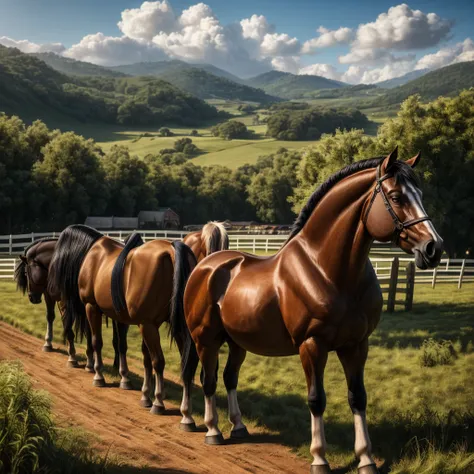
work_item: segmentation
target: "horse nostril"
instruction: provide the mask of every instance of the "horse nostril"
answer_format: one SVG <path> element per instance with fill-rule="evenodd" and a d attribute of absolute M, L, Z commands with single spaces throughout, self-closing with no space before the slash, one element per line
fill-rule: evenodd
<path fill-rule="evenodd" d="M 436 245 L 434 240 L 430 240 L 432 241 L 427 242 L 425 246 L 425 252 L 427 256 L 428 257 L 433 259 L 436 253 Z"/>

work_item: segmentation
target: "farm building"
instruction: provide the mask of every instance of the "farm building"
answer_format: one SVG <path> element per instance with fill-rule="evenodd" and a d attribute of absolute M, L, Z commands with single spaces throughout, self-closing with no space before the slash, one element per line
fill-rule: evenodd
<path fill-rule="evenodd" d="M 101 230 L 123 230 L 146 229 L 154 230 L 157 229 L 178 229 L 180 226 L 180 220 L 178 214 L 169 208 L 158 208 L 158 210 L 152 211 L 140 211 L 137 217 L 96 216 L 88 216 L 85 221 L 85 225 Z"/>

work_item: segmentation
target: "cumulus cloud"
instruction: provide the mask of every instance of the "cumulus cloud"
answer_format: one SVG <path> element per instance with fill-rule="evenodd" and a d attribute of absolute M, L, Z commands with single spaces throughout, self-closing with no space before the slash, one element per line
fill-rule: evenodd
<path fill-rule="evenodd" d="M 471 38 L 467 38 L 462 42 L 458 43 L 454 46 L 442 48 L 436 53 L 423 56 L 416 64 L 415 69 L 426 69 L 424 68 L 435 69 L 440 68 L 454 63 L 466 61 L 474 61 L 474 43 Z"/>
<path fill-rule="evenodd" d="M 305 54 L 311 54 L 317 51 L 318 49 L 330 47 L 340 44 L 348 44 L 353 38 L 354 34 L 352 28 L 342 27 L 336 30 L 330 30 L 322 26 L 318 28 L 319 37 L 307 41 L 303 44 L 302 53 Z"/>
<path fill-rule="evenodd" d="M 111 66 L 146 61 L 155 61 L 162 60 L 167 58 L 163 51 L 146 42 L 135 40 L 126 36 L 118 37 L 105 36 L 102 32 L 85 36 L 80 42 L 74 45 L 63 54 L 66 56 L 75 59 L 102 65 L 105 66 Z"/>
<path fill-rule="evenodd" d="M 60 54 L 66 50 L 65 46 L 60 43 L 47 43 L 39 44 L 31 42 L 27 40 L 15 40 L 11 38 L 4 36 L 0 36 L 0 44 L 7 47 L 14 47 L 25 53 L 37 53 L 52 52 Z"/>
<path fill-rule="evenodd" d="M 341 72 L 337 71 L 335 67 L 329 64 L 320 63 L 316 63 L 302 68 L 299 70 L 298 74 L 303 75 L 316 75 L 335 80 L 341 80 Z"/>
<path fill-rule="evenodd" d="M 260 50 L 263 57 L 278 56 L 287 56 L 296 54 L 301 50 L 301 45 L 297 38 L 292 38 L 286 34 L 271 33 L 273 34 L 266 34 L 260 46 Z"/>
<path fill-rule="evenodd" d="M 271 60 L 271 64 L 274 69 L 279 71 L 286 72 L 294 74 L 299 74 L 300 68 L 300 58 L 297 56 L 289 56 L 285 57 L 281 56 L 277 56 Z"/>
<path fill-rule="evenodd" d="M 118 24 L 119 28 L 125 36 L 133 39 L 151 41 L 154 36 L 161 32 L 172 32 L 176 27 L 176 18 L 172 8 L 167 0 L 151 2 L 146 1 L 138 8 L 124 10 L 121 14 L 122 19 Z"/>
<path fill-rule="evenodd" d="M 275 29 L 273 25 L 269 24 L 266 18 L 262 15 L 258 15 L 254 14 L 251 18 L 243 19 L 240 23 L 242 30 L 242 35 L 244 39 L 250 39 L 258 41 L 262 41 L 264 37 L 267 33 L 274 33 Z"/>
<path fill-rule="evenodd" d="M 360 25 L 356 34 L 356 38 L 354 46 L 361 49 L 368 48 L 390 48 L 403 51 L 417 49 L 421 49 L 437 45 L 442 40 L 447 38 L 452 28 L 452 22 L 448 20 L 440 18 L 436 13 L 430 13 L 426 14 L 419 10 L 413 10 L 406 4 L 400 4 L 400 5 L 392 7 L 385 13 L 380 14 L 374 22 Z"/>

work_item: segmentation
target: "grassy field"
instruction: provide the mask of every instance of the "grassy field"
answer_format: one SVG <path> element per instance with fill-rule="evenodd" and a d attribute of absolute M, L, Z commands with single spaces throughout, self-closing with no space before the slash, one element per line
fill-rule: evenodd
<path fill-rule="evenodd" d="M 440 285 L 434 290 L 424 285 L 416 286 L 414 310 L 409 313 L 384 314 L 378 329 L 371 338 L 371 346 L 366 371 L 366 384 L 369 406 L 368 411 L 369 429 L 376 457 L 383 463 L 382 472 L 413 474 L 472 473 L 474 468 L 474 286 L 470 283 L 458 291 L 453 285 Z M 242 368 L 239 386 L 239 398 L 244 419 L 251 425 L 263 427 L 303 456 L 309 457 L 310 421 L 306 401 L 306 388 L 299 357 L 266 358 L 249 354 Z M 326 428 L 329 462 L 341 473 L 356 472 L 352 450 L 353 440 L 352 416 L 348 407 L 344 375 L 336 356 L 331 353 L 326 370 L 325 385 L 327 393 Z M 42 339 L 45 327 L 44 307 L 28 304 L 27 299 L 16 292 L 13 282 L 0 282 L 0 318 Z M 429 338 L 452 341 L 455 354 L 450 356 L 450 365 L 422 366 L 423 342 Z M 220 415 L 223 430 L 228 431 L 231 427 L 227 421 L 225 395 L 222 379 L 226 348 L 222 348 L 218 388 Z M 167 370 L 177 373 L 179 362 L 176 348 L 171 349 L 164 339 L 163 346 L 167 362 Z M 129 337 L 129 356 L 141 359 L 138 329 L 131 327 Z M 179 387 L 174 384 L 168 384 L 169 399 L 178 404 L 181 395 Z M 105 356 L 112 356 L 110 328 L 104 334 Z M 193 399 L 196 409 L 202 415 L 202 392 L 196 389 Z M 58 322 L 56 328 L 56 342 L 60 339 Z M 166 340 L 166 328 L 162 328 L 162 336 Z M 137 376 L 136 380 L 137 388 L 141 378 Z M 38 351 L 43 344 L 38 340 Z"/>

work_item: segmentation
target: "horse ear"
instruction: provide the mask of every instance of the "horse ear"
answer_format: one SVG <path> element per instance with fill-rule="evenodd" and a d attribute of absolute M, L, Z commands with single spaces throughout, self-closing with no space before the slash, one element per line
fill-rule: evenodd
<path fill-rule="evenodd" d="M 420 160 L 421 156 L 421 151 L 419 151 L 415 156 L 410 159 L 406 160 L 405 164 L 406 163 L 407 164 L 413 168 L 417 165 Z"/>
<path fill-rule="evenodd" d="M 387 173 L 392 165 L 397 159 L 398 155 L 398 146 L 396 146 L 394 150 L 384 159 L 382 166 L 382 175 Z"/>
<path fill-rule="evenodd" d="M 25 256 L 21 255 L 19 257 L 22 262 L 26 264 L 27 264 L 27 258 Z"/>

